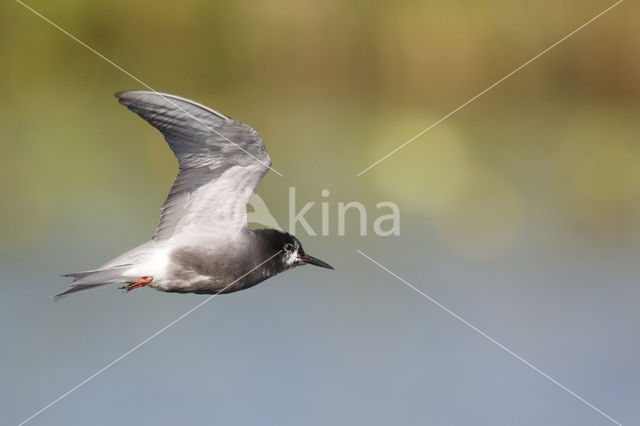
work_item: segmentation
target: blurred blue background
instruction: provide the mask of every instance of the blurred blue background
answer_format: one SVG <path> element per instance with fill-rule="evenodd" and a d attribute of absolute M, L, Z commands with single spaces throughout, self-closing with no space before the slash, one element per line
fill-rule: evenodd
<path fill-rule="evenodd" d="M 639 256 L 640 252 L 640 82 L 638 3 L 625 2 L 378 166 L 357 178 L 355 174 L 613 3 L 597 0 L 565 2 L 494 1 L 372 2 L 358 1 L 129 2 L 32 1 L 28 4 L 159 91 L 193 98 L 255 127 L 268 146 L 275 167 L 284 177 L 269 173 L 257 190 L 281 226 L 288 222 L 288 187 L 296 187 L 298 202 L 316 201 L 306 218 L 319 231 L 321 190 L 330 189 L 330 235 L 311 237 L 299 227 L 297 233 L 307 251 L 337 267 L 334 272 L 308 267 L 283 274 L 247 291 L 216 298 L 31 421 L 35 425 L 193 424 L 362 425 L 603 425 L 612 423 L 355 252 L 363 251 L 624 424 L 639 424 L 640 376 Z M 145 288 L 124 295 L 111 286 L 54 302 L 50 297 L 68 286 L 61 274 L 95 267 L 151 237 L 177 165 L 160 134 L 114 100 L 115 91 L 144 88 L 18 4 L 10 1 L 0 4 L 0 191 L 0 267 L 3 296 L 0 300 L 0 411 L 3 424 L 17 424 L 207 297 L 167 294 Z M 379 201 L 395 201 L 401 210 L 401 236 L 379 238 L 370 231 Z M 361 238 L 355 214 L 349 217 L 346 237 L 337 237 L 337 202 L 363 202 L 369 214 L 369 235 Z"/>

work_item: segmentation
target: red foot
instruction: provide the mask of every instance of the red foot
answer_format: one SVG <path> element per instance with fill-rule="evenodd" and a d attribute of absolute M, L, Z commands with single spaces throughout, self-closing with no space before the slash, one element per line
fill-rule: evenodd
<path fill-rule="evenodd" d="M 153 280 L 153 276 L 146 276 L 136 281 L 131 282 L 127 282 L 127 284 L 119 288 L 125 290 L 125 292 L 127 292 L 137 288 L 146 286 L 148 284 Z"/>

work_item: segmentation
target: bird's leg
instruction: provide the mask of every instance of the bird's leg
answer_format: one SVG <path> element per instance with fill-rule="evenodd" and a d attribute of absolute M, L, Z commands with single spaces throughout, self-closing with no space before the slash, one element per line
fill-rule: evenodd
<path fill-rule="evenodd" d="M 135 281 L 128 282 L 120 288 L 127 292 L 137 288 L 146 286 L 148 284 L 153 280 L 153 276 L 145 276 L 140 279 Z"/>

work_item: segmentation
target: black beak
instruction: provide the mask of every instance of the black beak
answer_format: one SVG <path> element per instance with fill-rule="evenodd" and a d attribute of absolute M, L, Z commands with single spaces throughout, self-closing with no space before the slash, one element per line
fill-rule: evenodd
<path fill-rule="evenodd" d="M 329 269 L 334 270 L 334 269 L 331 265 L 316 258 L 305 254 L 305 255 L 299 257 L 298 260 L 301 264 L 309 264 Z"/>

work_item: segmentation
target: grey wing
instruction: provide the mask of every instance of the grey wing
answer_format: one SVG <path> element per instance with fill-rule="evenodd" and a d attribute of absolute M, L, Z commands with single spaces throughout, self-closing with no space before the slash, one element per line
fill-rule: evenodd
<path fill-rule="evenodd" d="M 119 101 L 159 130 L 176 156 L 179 166 L 178 174 L 163 205 L 160 222 L 153 237 L 154 241 L 166 240 L 179 233 L 198 235 L 205 233 L 232 233 L 247 227 L 247 204 L 252 193 L 270 167 L 271 161 L 263 141 L 252 128 L 205 106 L 179 96 L 146 91 L 128 91 L 115 94 Z"/>

